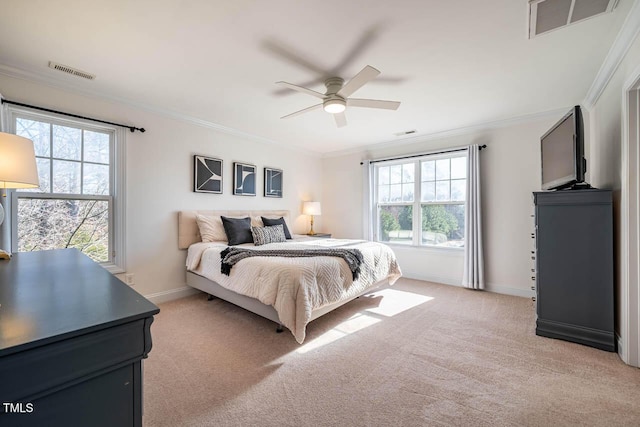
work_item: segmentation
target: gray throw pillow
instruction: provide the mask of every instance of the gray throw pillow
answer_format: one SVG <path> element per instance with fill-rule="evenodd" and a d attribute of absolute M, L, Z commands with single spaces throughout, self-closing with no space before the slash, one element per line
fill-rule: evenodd
<path fill-rule="evenodd" d="M 253 243 L 253 237 L 251 231 L 251 221 L 249 217 L 243 218 L 232 218 L 221 216 L 221 218 L 227 237 L 229 245 L 236 245 L 244 243 Z"/>
<path fill-rule="evenodd" d="M 292 237 L 286 224 L 285 219 L 281 217 L 277 219 L 269 218 L 265 218 L 263 215 L 261 218 L 264 225 L 265 226 L 272 226 L 280 224 L 284 225 L 283 226 L 283 228 L 286 239 L 292 239 Z"/>
<path fill-rule="evenodd" d="M 270 243 L 285 242 L 286 238 L 282 224 L 278 224 L 278 225 L 262 227 L 251 227 L 251 232 L 253 236 L 253 241 L 256 246 L 258 246 Z"/>

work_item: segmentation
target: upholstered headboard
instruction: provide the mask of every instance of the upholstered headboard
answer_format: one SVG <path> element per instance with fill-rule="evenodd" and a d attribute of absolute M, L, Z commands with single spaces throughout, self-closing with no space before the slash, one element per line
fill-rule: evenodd
<path fill-rule="evenodd" d="M 187 249 L 190 245 L 201 241 L 199 230 L 196 220 L 196 215 L 226 216 L 229 217 L 246 217 L 248 216 L 252 218 L 252 223 L 256 223 L 256 218 L 263 217 L 277 218 L 284 217 L 286 222 L 290 225 L 289 211 L 285 210 L 244 211 L 240 211 L 236 210 L 232 211 L 202 210 L 178 211 L 178 245 L 180 249 Z"/>

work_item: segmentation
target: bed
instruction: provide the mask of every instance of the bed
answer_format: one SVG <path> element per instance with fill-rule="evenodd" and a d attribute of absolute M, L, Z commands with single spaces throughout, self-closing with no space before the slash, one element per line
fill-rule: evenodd
<path fill-rule="evenodd" d="M 221 253 L 229 247 L 226 241 L 202 242 L 196 219 L 197 215 L 209 216 L 250 217 L 253 226 L 262 226 L 261 217 L 289 219 L 289 211 L 192 211 L 179 211 L 179 249 L 188 249 L 186 263 L 188 285 L 253 312 L 289 329 L 299 344 L 305 340 L 307 323 L 354 299 L 384 285 L 391 285 L 402 275 L 394 254 L 388 246 L 375 242 L 357 240 L 313 238 L 305 235 L 292 235 L 292 239 L 282 243 L 270 243 L 259 247 L 248 243 L 233 247 L 255 250 L 314 250 L 339 248 L 351 251 L 356 248 L 361 254 L 362 264 L 357 277 L 343 258 L 330 256 L 298 257 L 258 256 L 244 259 L 233 266 L 227 275 L 221 271 Z"/>

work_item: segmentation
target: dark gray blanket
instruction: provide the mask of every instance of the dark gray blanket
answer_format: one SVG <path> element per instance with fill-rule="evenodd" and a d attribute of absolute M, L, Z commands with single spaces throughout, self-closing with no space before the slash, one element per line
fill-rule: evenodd
<path fill-rule="evenodd" d="M 292 250 L 291 249 L 269 250 L 254 250 L 245 248 L 233 247 L 228 247 L 221 252 L 221 273 L 228 276 L 233 266 L 240 261 L 249 257 L 309 257 L 328 256 L 339 257 L 344 259 L 352 273 L 354 282 L 359 276 L 364 257 L 359 249 L 346 249 L 332 248 Z"/>

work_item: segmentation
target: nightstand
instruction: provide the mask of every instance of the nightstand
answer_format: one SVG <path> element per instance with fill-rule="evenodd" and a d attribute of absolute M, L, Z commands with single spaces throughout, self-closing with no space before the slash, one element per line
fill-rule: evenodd
<path fill-rule="evenodd" d="M 323 238 L 331 238 L 332 235 L 329 233 L 317 233 L 313 235 L 306 234 L 310 237 Z"/>

